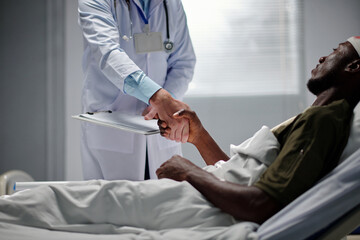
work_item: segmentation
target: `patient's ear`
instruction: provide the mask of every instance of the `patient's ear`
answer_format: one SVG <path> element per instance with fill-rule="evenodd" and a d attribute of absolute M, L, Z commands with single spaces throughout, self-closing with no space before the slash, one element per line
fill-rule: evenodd
<path fill-rule="evenodd" d="M 350 72 L 351 72 L 355 73 L 360 72 L 360 59 L 357 59 L 347 65 L 345 69 L 345 71 Z"/>

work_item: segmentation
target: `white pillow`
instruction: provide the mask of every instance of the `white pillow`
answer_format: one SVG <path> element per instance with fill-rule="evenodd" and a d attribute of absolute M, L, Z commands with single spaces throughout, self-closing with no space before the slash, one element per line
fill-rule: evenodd
<path fill-rule="evenodd" d="M 350 134 L 347 144 L 340 158 L 340 163 L 343 161 L 358 149 L 360 148 L 360 104 L 358 103 L 354 110 L 354 114 L 351 125 Z"/>

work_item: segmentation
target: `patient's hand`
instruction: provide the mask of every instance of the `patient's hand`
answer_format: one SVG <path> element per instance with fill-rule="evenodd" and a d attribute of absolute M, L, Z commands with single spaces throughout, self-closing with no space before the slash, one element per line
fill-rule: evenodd
<path fill-rule="evenodd" d="M 197 166 L 190 161 L 178 155 L 174 155 L 172 158 L 162 164 L 156 171 L 156 173 L 159 179 L 164 178 L 169 178 L 178 181 L 182 181 L 186 180 L 187 177 L 190 172 L 194 171 L 203 170 Z"/>
<path fill-rule="evenodd" d="M 187 142 L 192 143 L 196 145 L 197 140 L 204 134 L 205 130 L 201 122 L 194 111 L 183 109 L 182 109 L 177 112 L 172 116 L 176 119 L 187 119 L 189 122 L 189 136 Z M 171 128 L 167 126 L 167 125 L 164 121 L 160 120 L 158 120 L 158 124 L 160 129 L 160 132 L 162 136 L 166 137 L 171 134 Z"/>
<path fill-rule="evenodd" d="M 183 109 L 173 114 L 173 118 L 178 119 L 186 119 L 189 123 L 189 133 L 188 142 L 194 144 L 203 158 L 207 165 L 211 165 L 215 164 L 218 160 L 228 160 L 229 158 L 221 149 L 215 141 L 206 130 L 197 116 L 195 112 L 190 110 Z M 161 135 L 166 137 L 171 133 L 172 129 L 167 126 L 166 122 L 159 120 L 158 119 L 158 123 L 160 130 Z"/>

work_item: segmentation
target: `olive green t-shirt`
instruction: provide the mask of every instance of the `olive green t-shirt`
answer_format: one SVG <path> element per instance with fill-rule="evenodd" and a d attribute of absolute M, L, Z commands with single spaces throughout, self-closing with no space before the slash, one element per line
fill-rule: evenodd
<path fill-rule="evenodd" d="M 348 139 L 350 130 L 350 122 L 353 112 L 346 100 L 339 100 L 325 106 L 314 106 L 309 108 L 299 115 L 291 122 L 285 126 L 281 126 L 274 131 L 274 134 L 277 138 L 280 144 L 280 151 L 276 159 L 263 174 L 255 186 L 261 189 L 277 200 L 281 204 L 286 205 L 310 188 L 321 178 L 333 169 L 337 164 Z"/>

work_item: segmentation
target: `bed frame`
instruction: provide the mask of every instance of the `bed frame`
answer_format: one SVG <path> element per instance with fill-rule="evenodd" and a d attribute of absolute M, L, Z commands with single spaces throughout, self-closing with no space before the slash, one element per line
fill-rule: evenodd
<path fill-rule="evenodd" d="M 312 237 L 310 239 L 324 240 L 335 239 L 341 239 L 345 237 L 356 229 L 360 226 L 360 204 L 359 204 L 350 211 L 344 214 L 342 217 L 325 229 L 316 234 Z"/>
<path fill-rule="evenodd" d="M 35 180 L 30 176 L 30 175 L 23 171 L 19 170 L 13 170 L 6 172 L 1 175 L 0 176 L 0 196 L 3 195 L 9 195 L 13 193 L 14 191 L 14 186 L 15 182 L 19 181 L 30 182 Z"/>

